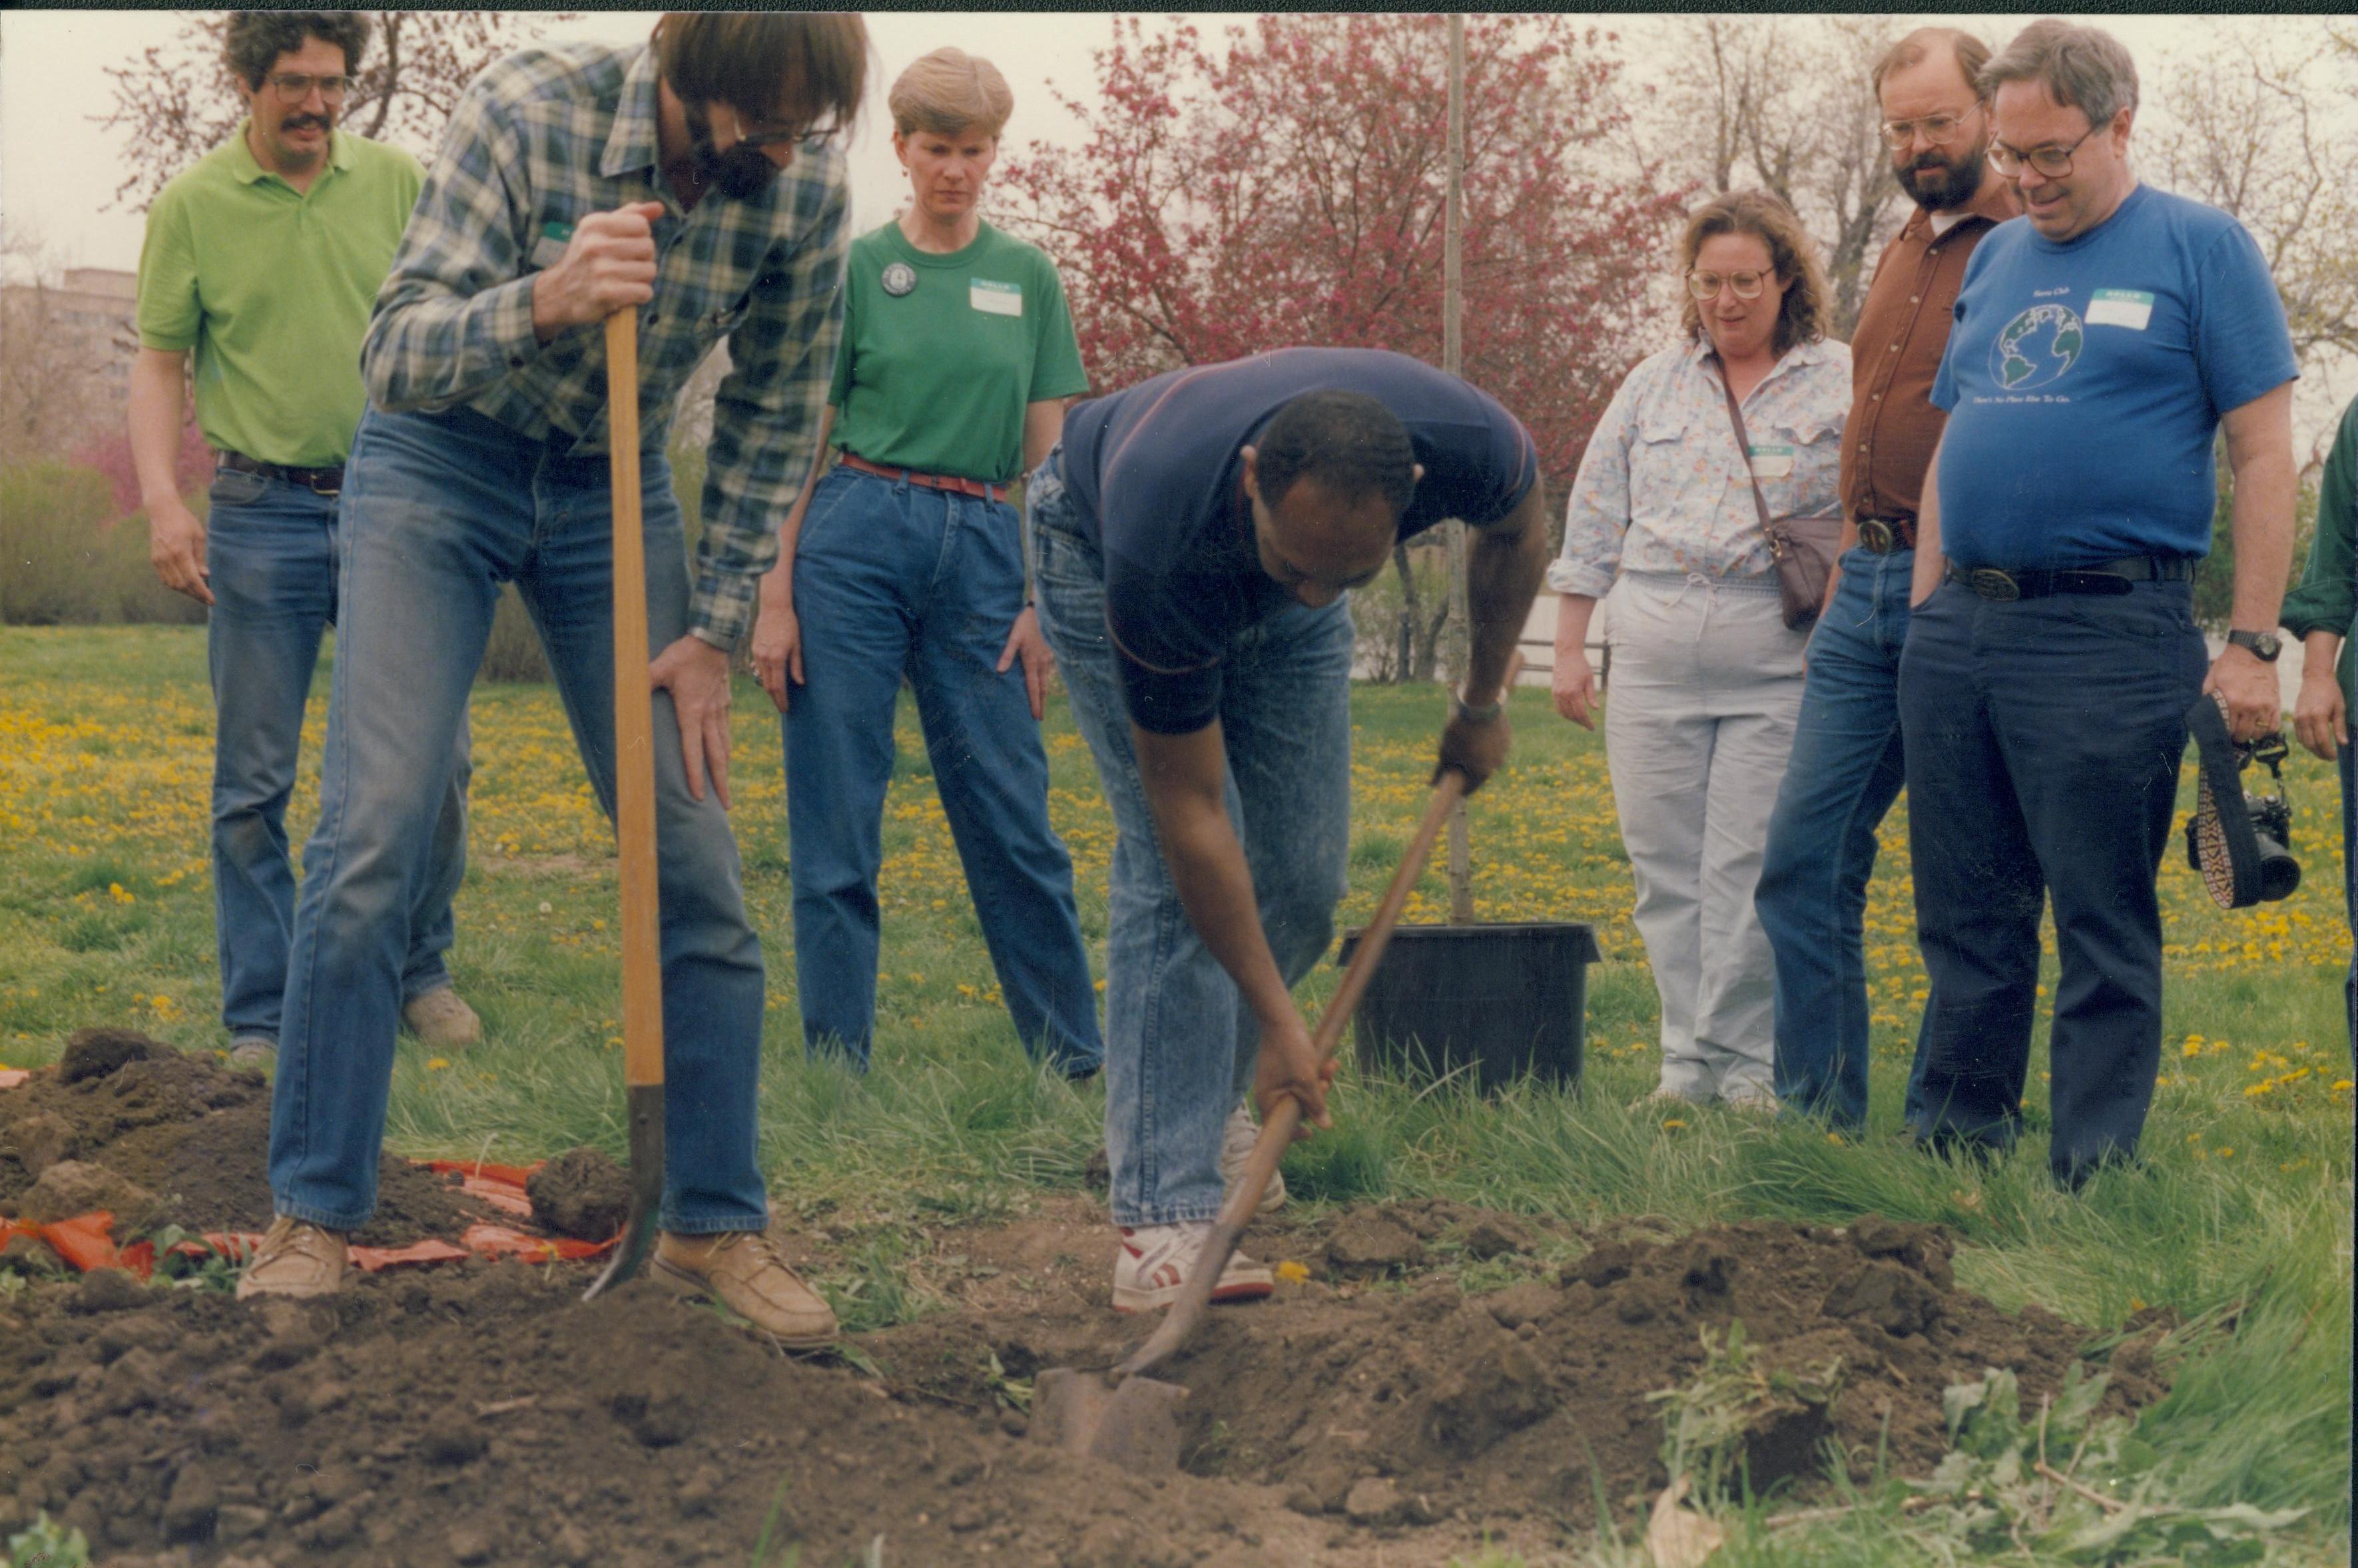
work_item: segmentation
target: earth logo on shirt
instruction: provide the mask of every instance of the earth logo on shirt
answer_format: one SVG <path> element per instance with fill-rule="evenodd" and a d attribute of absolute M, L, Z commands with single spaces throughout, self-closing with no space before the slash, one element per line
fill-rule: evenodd
<path fill-rule="evenodd" d="M 1998 333 L 1991 355 L 1993 377 L 2005 391 L 2022 391 L 2058 381 L 2076 362 L 2084 344 L 2084 330 L 2080 317 L 2066 305 L 2050 303 L 2034 306 L 2019 313 Z"/>

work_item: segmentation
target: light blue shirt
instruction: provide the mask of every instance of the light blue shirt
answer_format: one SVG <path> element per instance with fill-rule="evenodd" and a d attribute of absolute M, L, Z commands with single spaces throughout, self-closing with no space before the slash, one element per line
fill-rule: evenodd
<path fill-rule="evenodd" d="M 1772 570 L 1773 557 L 1762 531 L 1715 364 L 1709 362 L 1707 341 L 1700 340 L 1649 356 L 1625 378 L 1587 445 L 1568 501 L 1563 547 L 1546 574 L 1549 589 L 1601 599 L 1621 571 L 1753 578 Z M 1770 516 L 1822 513 L 1837 505 L 1840 445 L 1851 395 L 1851 360 L 1846 344 L 1826 341 L 1792 347 L 1741 404 L 1756 470 Z"/>

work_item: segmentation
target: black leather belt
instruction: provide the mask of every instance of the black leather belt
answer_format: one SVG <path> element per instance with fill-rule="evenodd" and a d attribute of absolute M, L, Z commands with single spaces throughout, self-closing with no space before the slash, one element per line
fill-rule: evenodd
<path fill-rule="evenodd" d="M 338 494 L 342 487 L 343 467 L 301 468 L 263 462 L 235 451 L 222 450 L 217 454 L 220 468 L 254 474 L 308 489 L 324 495 Z"/>
<path fill-rule="evenodd" d="M 1916 524 L 1912 518 L 1882 519 L 1870 517 L 1859 519 L 1856 525 L 1859 543 L 1873 553 L 1888 554 L 1899 549 L 1914 549 L 1916 540 Z"/>
<path fill-rule="evenodd" d="M 2194 579 L 2196 562 L 2192 557 L 2135 557 L 2069 569 L 2011 571 L 1992 568 L 1966 568 L 1949 562 L 1946 579 L 1963 583 L 1983 599 L 2002 601 L 2064 594 L 2115 596 L 2128 594 L 2138 581 L 2176 582 Z"/>

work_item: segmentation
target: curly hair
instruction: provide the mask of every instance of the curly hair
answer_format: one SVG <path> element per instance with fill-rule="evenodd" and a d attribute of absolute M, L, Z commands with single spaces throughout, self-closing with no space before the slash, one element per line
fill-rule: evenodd
<path fill-rule="evenodd" d="M 1279 408 L 1255 442 L 1260 494 L 1273 507 L 1299 479 L 1314 478 L 1336 497 L 1350 501 L 1376 495 L 1395 516 L 1405 510 L 1413 495 L 1415 455 L 1408 430 L 1383 403 L 1365 394 L 1327 389 L 1298 395 Z"/>
<path fill-rule="evenodd" d="M 357 75 L 371 32 L 370 17 L 362 12 L 243 11 L 232 13 L 225 31 L 223 58 L 228 68 L 251 91 L 258 91 L 280 55 L 300 50 L 308 38 L 316 38 L 343 50 L 345 75 Z"/>
<path fill-rule="evenodd" d="M 1681 277 L 1693 269 L 1702 244 L 1712 236 L 1727 233 L 1749 233 L 1760 239 L 1769 251 L 1776 276 L 1792 286 L 1786 290 L 1772 345 L 1779 356 L 1799 344 L 1824 339 L 1828 287 L 1815 247 L 1792 209 L 1775 195 L 1759 189 L 1725 192 L 1704 202 L 1690 214 L 1680 245 Z M 1704 332 L 1699 302 L 1682 286 L 1682 327 L 1692 339 Z"/>

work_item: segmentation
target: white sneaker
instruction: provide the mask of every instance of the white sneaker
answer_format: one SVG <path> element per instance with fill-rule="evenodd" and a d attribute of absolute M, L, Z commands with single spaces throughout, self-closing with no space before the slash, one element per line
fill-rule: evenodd
<path fill-rule="evenodd" d="M 1240 1101 L 1225 1123 L 1219 1165 L 1225 1197 L 1240 1181 L 1259 1131 L 1247 1105 Z M 1287 1194 L 1282 1169 L 1274 1169 L 1254 1211 L 1259 1214 L 1271 1214 L 1284 1205 Z"/>
<path fill-rule="evenodd" d="M 1120 1227 L 1120 1244 L 1115 1265 L 1112 1303 L 1117 1312 L 1136 1313 L 1171 1305 L 1180 1294 L 1189 1268 L 1214 1227 L 1210 1220 L 1160 1227 Z M 1273 1292 L 1272 1271 L 1239 1252 L 1231 1254 L 1209 1299 L 1216 1303 L 1265 1298 Z"/>

